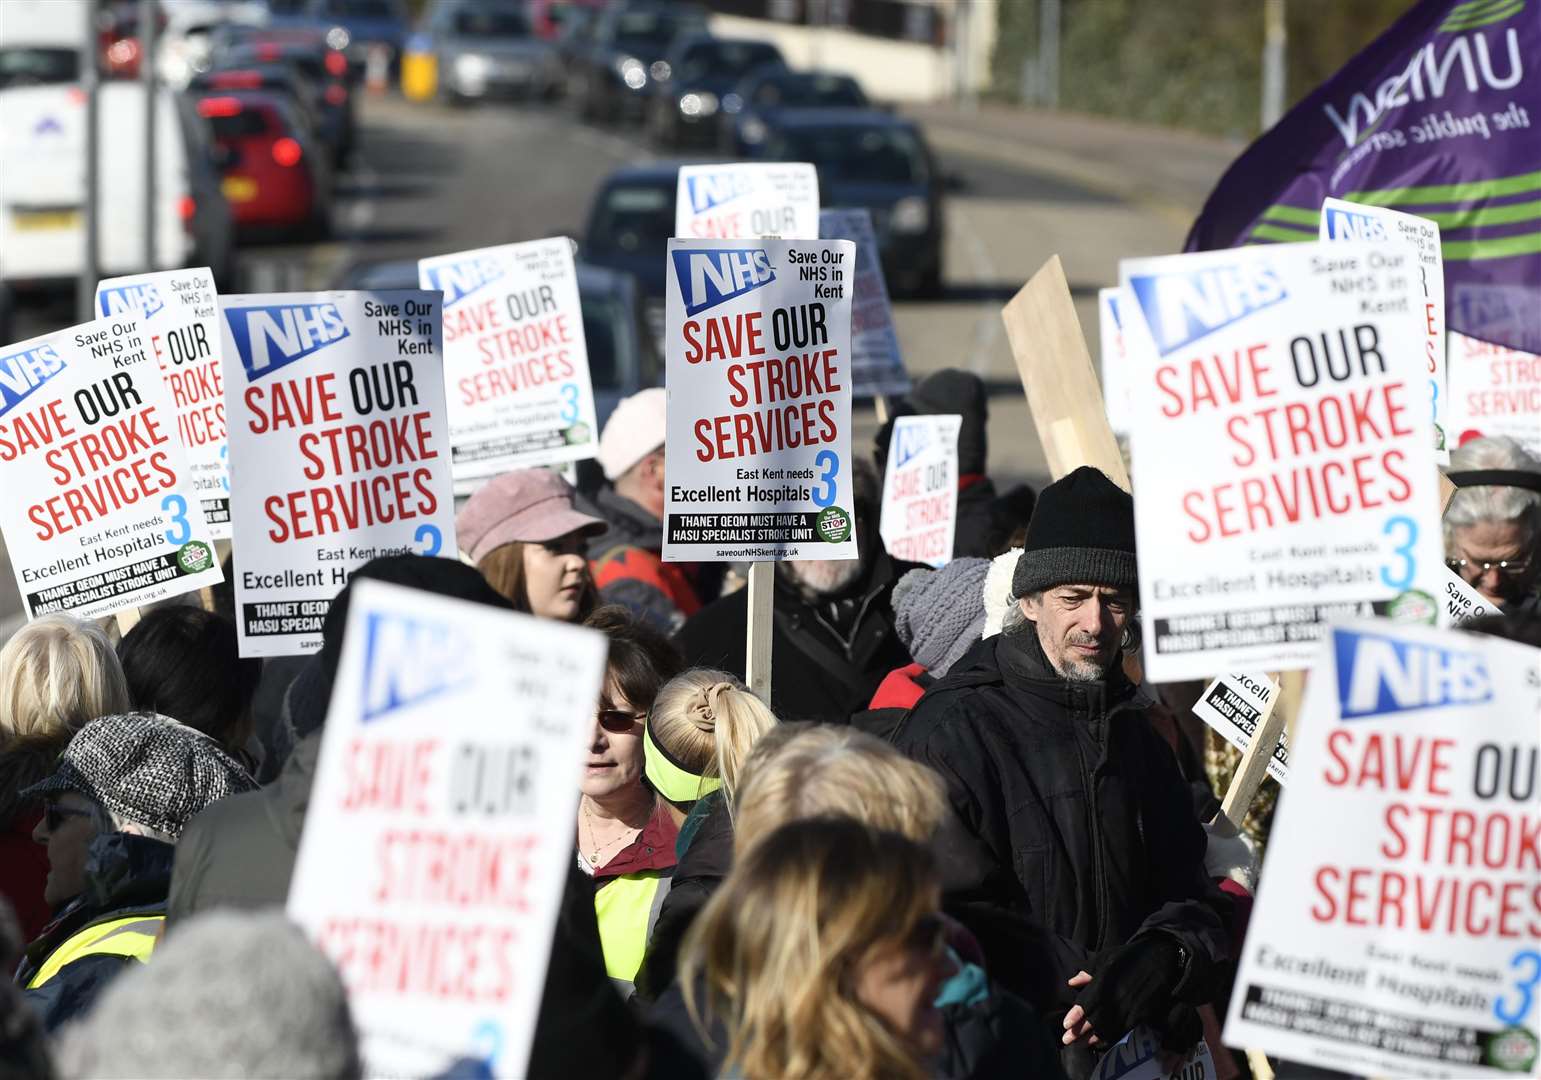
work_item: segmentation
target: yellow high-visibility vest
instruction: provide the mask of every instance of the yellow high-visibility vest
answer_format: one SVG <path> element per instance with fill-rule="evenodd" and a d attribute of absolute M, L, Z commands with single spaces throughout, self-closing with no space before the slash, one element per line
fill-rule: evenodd
<path fill-rule="evenodd" d="M 643 961 L 654 924 L 672 879 L 654 870 L 608 879 L 595 894 L 596 915 L 607 972 L 611 979 L 628 986 L 634 982 Z"/>
<path fill-rule="evenodd" d="M 26 989 L 37 989 L 55 977 L 67 964 L 92 955 L 115 955 L 145 963 L 154 949 L 165 921 L 165 914 L 136 913 L 88 925 L 74 934 L 53 951 L 28 983 Z"/>

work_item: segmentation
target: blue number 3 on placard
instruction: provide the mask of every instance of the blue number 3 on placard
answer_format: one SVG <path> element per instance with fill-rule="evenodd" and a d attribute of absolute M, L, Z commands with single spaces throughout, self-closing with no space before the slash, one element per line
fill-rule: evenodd
<path fill-rule="evenodd" d="M 1541 982 L 1541 950 L 1522 950 L 1515 953 L 1508 967 L 1517 970 L 1528 962 L 1530 971 L 1527 977 L 1515 979 L 1514 988 L 1519 1000 L 1512 1009 L 1507 1003 L 1507 994 L 1497 997 L 1494 1003 L 1494 1015 L 1500 1022 L 1510 1025 L 1519 1025 L 1525 1021 L 1534 1007 L 1535 993 Z"/>
<path fill-rule="evenodd" d="M 1419 526 L 1411 517 L 1399 515 L 1388 519 L 1382 531 L 1383 535 L 1390 535 L 1399 528 L 1403 531 L 1404 541 L 1391 552 L 1403 563 L 1400 572 L 1394 574 L 1391 566 L 1383 566 L 1380 571 L 1381 580 L 1387 587 L 1400 590 L 1410 587 L 1416 575 L 1416 559 L 1413 550 L 1419 535 Z"/>
<path fill-rule="evenodd" d="M 815 457 L 815 466 L 822 470 L 812 495 L 812 501 L 821 508 L 829 507 L 834 501 L 837 491 L 837 481 L 840 465 L 839 456 L 833 450 L 823 450 Z"/>
<path fill-rule="evenodd" d="M 170 516 L 170 522 L 176 528 L 165 530 L 166 542 L 180 547 L 190 541 L 192 537 L 191 524 L 187 517 L 188 508 L 186 498 L 179 494 L 169 494 L 162 499 L 161 510 Z"/>

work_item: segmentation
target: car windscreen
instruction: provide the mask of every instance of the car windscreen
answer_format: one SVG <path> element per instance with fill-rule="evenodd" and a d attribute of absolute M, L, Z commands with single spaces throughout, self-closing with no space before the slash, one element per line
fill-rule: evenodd
<path fill-rule="evenodd" d="M 842 77 L 791 75 L 769 78 L 759 84 L 753 91 L 752 100 L 756 107 L 765 109 L 807 107 L 861 107 L 867 105 L 867 100 L 859 85 L 853 80 Z"/>
<path fill-rule="evenodd" d="M 663 259 L 666 243 L 674 232 L 674 186 L 643 185 L 614 186 L 602 195 L 589 232 L 588 246 L 599 251 L 638 254 L 656 252 L 659 259 Z"/>
<path fill-rule="evenodd" d="M 591 382 L 597 388 L 614 388 L 620 385 L 618 351 L 627 334 L 625 324 L 626 310 L 623 304 L 613 296 L 580 293 L 580 307 Z"/>
<path fill-rule="evenodd" d="M 779 133 L 767 151 L 767 160 L 806 161 L 815 164 L 822 179 L 839 182 L 899 184 L 922 184 L 928 180 L 926 159 L 922 146 L 912 132 L 900 127 L 862 128 L 850 126 L 834 126 L 827 128 L 799 128 Z"/>
<path fill-rule="evenodd" d="M 59 84 L 72 82 L 79 78 L 79 50 L 28 46 L 20 47 L 0 48 L 0 89 L 16 86 Z"/>
<path fill-rule="evenodd" d="M 528 38 L 532 32 L 529 21 L 521 11 L 507 9 L 467 8 L 456 12 L 453 22 L 453 31 L 457 36 L 484 38 Z"/>
<path fill-rule="evenodd" d="M 662 52 L 679 34 L 694 28 L 694 23 L 660 12 L 648 11 L 622 12 L 617 18 L 614 38 L 616 48 L 629 52 Z"/>
<path fill-rule="evenodd" d="M 703 42 L 688 48 L 681 59 L 679 77 L 690 80 L 736 75 L 765 64 L 778 62 L 781 58 L 778 50 L 772 45 L 761 43 L 733 42 Z"/>

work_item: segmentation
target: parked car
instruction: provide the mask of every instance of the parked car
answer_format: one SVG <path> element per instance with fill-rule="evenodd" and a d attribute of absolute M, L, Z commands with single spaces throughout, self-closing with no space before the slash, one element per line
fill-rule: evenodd
<path fill-rule="evenodd" d="M 642 321 L 636 281 L 629 274 L 580 262 L 577 266 L 580 307 L 598 420 L 601 428 L 619 400 L 645 388 L 663 384 L 661 355 Z M 341 289 L 417 289 L 419 281 L 416 261 L 392 260 L 354 264 L 341 274 L 334 287 Z"/>
<path fill-rule="evenodd" d="M 248 235 L 281 234 L 309 239 L 322 238 L 330 232 L 332 201 L 332 180 L 329 161 L 285 95 L 262 89 L 210 93 L 197 99 L 197 110 L 208 122 L 220 154 L 223 193 L 230 204 L 237 227 Z"/>
<path fill-rule="evenodd" d="M 400 60 L 408 30 L 408 17 L 404 0 L 309 0 L 297 12 L 310 19 L 339 27 L 345 32 L 346 40 L 341 42 L 355 76 L 362 72 L 372 49 L 382 48 L 387 51 L 392 76 L 399 74 Z"/>
<path fill-rule="evenodd" d="M 554 73 L 549 59 L 556 51 L 554 44 L 537 37 L 523 4 L 500 0 L 492 4 L 484 0 L 443 0 L 434 7 L 426 23 L 437 59 L 440 93 L 452 101 L 463 102 L 494 97 L 552 97 Z"/>
<path fill-rule="evenodd" d="M 221 47 L 210 61 L 210 71 L 259 68 L 265 65 L 287 65 L 296 75 L 297 92 L 305 101 L 318 137 L 329 148 L 334 164 L 343 164 L 352 152 L 356 139 L 356 112 L 354 89 L 345 52 L 327 44 L 325 28 L 313 26 L 290 26 L 274 28 L 256 28 L 242 35 L 239 43 Z"/>
<path fill-rule="evenodd" d="M 667 76 L 664 60 L 677 37 L 706 32 L 706 14 L 698 8 L 649 2 L 620 5 L 604 9 L 586 30 L 568 84 L 568 92 L 574 101 L 581 119 L 606 121 L 637 120 L 645 116 L 649 80 Z"/>
<path fill-rule="evenodd" d="M 809 161 L 818 169 L 821 205 L 831 207 L 866 207 L 871 213 L 886 280 L 892 292 L 910 295 L 934 295 L 940 291 L 944 232 L 943 205 L 946 181 L 916 123 L 873 109 L 804 109 L 779 111 L 758 156 L 769 161 Z"/>
<path fill-rule="evenodd" d="M 769 65 L 785 65 L 779 49 L 770 42 L 742 39 L 721 39 L 703 35 L 678 38 L 658 71 L 654 72 L 648 118 L 649 132 L 656 144 L 671 147 L 692 140 L 716 144 L 721 101 L 749 71 Z"/>
<path fill-rule="evenodd" d="M 217 32 L 226 25 L 261 25 L 270 18 L 269 10 L 262 0 L 178 0 L 164 6 L 167 21 L 158 38 L 158 71 L 161 78 L 175 88 L 184 89 L 196 74 L 208 70 Z"/>
<path fill-rule="evenodd" d="M 569 75 L 576 67 L 587 46 L 587 39 L 598 18 L 599 9 L 595 7 L 567 4 L 548 9 L 547 20 L 555 24 L 554 31 L 550 36 L 551 49 L 546 55 L 542 83 L 547 89 L 548 96 L 557 97 L 568 92 Z"/>
<path fill-rule="evenodd" d="M 231 212 L 222 194 L 207 129 L 190 104 L 164 87 L 156 94 L 156 204 L 153 252 L 147 258 L 144 244 L 145 88 L 138 81 L 106 81 L 100 86 L 98 101 L 98 266 L 101 277 L 208 264 L 222 284 L 232 280 Z M 0 280 L 12 288 L 70 289 L 82 271 L 84 214 L 85 96 L 78 84 L 15 86 L 0 91 Z"/>
<path fill-rule="evenodd" d="M 790 108 L 863 108 L 871 105 L 857 80 L 849 76 L 825 72 L 794 71 L 779 65 L 771 65 L 751 73 L 721 99 L 719 147 L 724 154 L 735 157 L 752 155 L 765 140 L 778 112 Z"/>

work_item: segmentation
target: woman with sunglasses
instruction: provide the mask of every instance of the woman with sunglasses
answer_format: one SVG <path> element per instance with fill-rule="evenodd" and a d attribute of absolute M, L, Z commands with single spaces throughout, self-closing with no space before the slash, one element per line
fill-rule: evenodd
<path fill-rule="evenodd" d="M 928 849 L 899 834 L 878 830 L 848 818 L 804 819 L 778 828 L 750 850 L 710 901 L 687 936 L 680 969 L 687 1010 L 702 1030 L 717 1029 L 726 1043 L 723 1073 L 758 1080 L 786 1077 L 899 1078 L 924 1079 L 944 1044 L 944 1026 L 935 1000 L 948 974 L 938 872 Z"/>
<path fill-rule="evenodd" d="M 661 904 L 669 889 L 676 862 L 677 823 L 644 775 L 644 724 L 660 688 L 680 671 L 683 662 L 671 643 L 615 605 L 595 610 L 584 625 L 605 633 L 610 642 L 607 674 L 597 708 L 580 783 L 576 856 L 579 868 L 594 881 L 596 912 L 607 972 L 625 997 L 629 997 Z"/>

